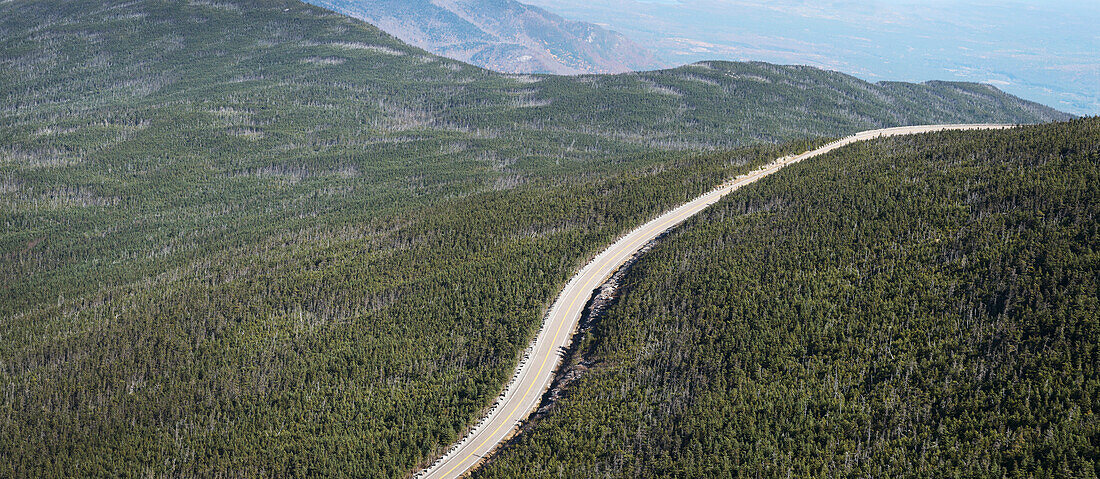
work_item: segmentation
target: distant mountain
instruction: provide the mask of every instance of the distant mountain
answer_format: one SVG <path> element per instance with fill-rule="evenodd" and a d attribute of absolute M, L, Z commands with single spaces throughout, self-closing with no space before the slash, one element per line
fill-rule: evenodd
<path fill-rule="evenodd" d="M 1089 0 L 1047 2 L 1018 0 L 1003 2 L 968 0 L 903 2 L 862 0 L 853 2 L 800 0 L 773 2 L 754 0 L 521 0 L 569 18 L 596 23 L 623 33 L 665 61 L 677 65 L 706 60 L 754 60 L 785 64 L 803 64 L 849 73 L 868 80 L 894 79 L 901 80 L 934 79 L 993 83 L 1006 92 L 1081 115 L 1100 113 L 1100 35 L 1096 35 L 1094 25 L 1100 24 L 1100 2 Z"/>
<path fill-rule="evenodd" d="M 511 73 L 550 73 L 557 74 L 616 73 L 663 68 L 664 64 L 651 53 L 620 34 L 589 23 L 568 20 L 539 8 L 511 0 L 310 0 L 309 2 L 371 23 L 407 42 L 437 54 L 464 61 L 493 70 Z"/>

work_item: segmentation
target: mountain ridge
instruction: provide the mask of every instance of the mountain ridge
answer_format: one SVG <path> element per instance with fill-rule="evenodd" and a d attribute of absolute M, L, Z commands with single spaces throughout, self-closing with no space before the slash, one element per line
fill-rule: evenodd
<path fill-rule="evenodd" d="M 551 73 L 556 74 L 621 73 L 629 71 L 657 69 L 666 66 L 652 54 L 619 33 L 589 23 L 567 20 L 544 9 L 510 0 L 310 0 L 314 4 L 366 21 L 411 44 L 441 55 L 505 73 Z"/>

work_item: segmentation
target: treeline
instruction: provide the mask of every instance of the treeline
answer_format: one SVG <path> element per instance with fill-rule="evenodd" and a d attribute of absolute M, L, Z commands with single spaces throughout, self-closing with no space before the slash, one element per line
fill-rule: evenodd
<path fill-rule="evenodd" d="M 1000 132 L 953 132 L 880 140 L 856 145 L 792 166 L 731 196 L 676 231 L 643 258 L 625 278 L 623 295 L 582 343 L 582 360 L 591 367 L 545 419 L 504 450 L 475 477 L 1096 477 L 1100 470 L 1100 228 L 1100 120 L 1087 119 Z"/>

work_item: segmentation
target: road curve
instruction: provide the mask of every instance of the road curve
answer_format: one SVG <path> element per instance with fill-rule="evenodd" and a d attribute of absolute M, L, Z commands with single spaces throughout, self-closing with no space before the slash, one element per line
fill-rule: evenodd
<path fill-rule="evenodd" d="M 428 479 L 459 478 L 469 472 L 500 444 L 508 438 L 539 404 L 542 396 L 551 384 L 556 369 L 578 323 L 585 305 L 595 289 L 600 285 L 648 242 L 718 201 L 727 194 L 767 176 L 790 164 L 827 153 L 852 143 L 883 137 L 951 130 L 987 130 L 1012 128 L 1016 125 L 973 124 L 969 125 L 927 125 L 865 131 L 798 155 L 779 158 L 760 168 L 732 179 L 704 194 L 659 216 L 622 237 L 596 256 L 569 281 L 551 307 L 536 338 L 526 351 L 511 380 L 487 414 L 471 430 L 468 434 L 432 465 L 417 473 L 415 477 Z"/>

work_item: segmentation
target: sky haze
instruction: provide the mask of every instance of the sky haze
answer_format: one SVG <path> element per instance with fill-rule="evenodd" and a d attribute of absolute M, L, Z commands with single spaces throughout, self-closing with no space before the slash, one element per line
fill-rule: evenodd
<path fill-rule="evenodd" d="M 1079 115 L 1100 113 L 1100 28 L 1100 2 L 1086 1 L 914 1 L 859 0 L 812 2 L 797 0 L 526 0 L 565 16 L 602 24 L 631 37 L 670 63 L 679 64 L 708 59 L 757 60 L 787 64 L 805 64 L 846 72 L 871 81 L 893 80 L 904 81 L 948 80 L 990 83 L 1008 92 Z"/>

